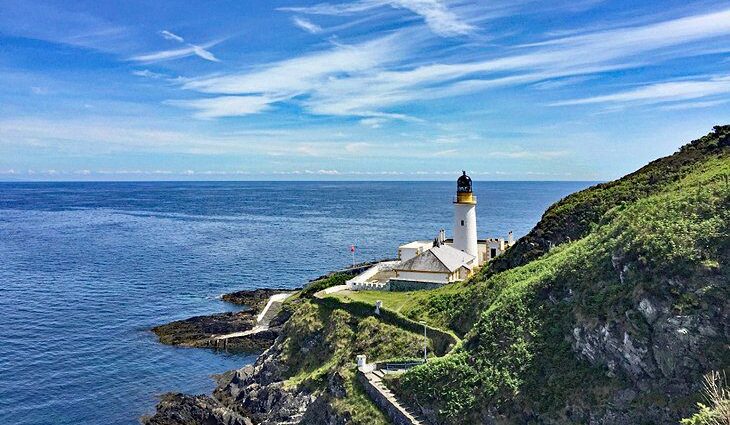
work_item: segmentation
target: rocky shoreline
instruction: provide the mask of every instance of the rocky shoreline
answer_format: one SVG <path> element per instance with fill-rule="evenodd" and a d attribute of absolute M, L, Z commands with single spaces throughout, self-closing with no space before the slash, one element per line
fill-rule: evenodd
<path fill-rule="evenodd" d="M 249 335 L 227 339 L 223 341 L 216 339 L 217 336 L 243 332 L 252 330 L 256 325 L 257 316 L 264 307 L 271 296 L 283 292 L 291 292 L 291 290 L 264 288 L 265 289 L 245 290 L 223 295 L 222 299 L 227 302 L 246 307 L 243 311 L 213 314 L 204 316 L 197 316 L 154 327 L 151 331 L 158 336 L 159 342 L 170 345 L 201 348 L 224 349 L 229 352 L 244 352 L 251 353 L 260 352 L 270 347 L 278 334 L 278 329 L 275 325 L 264 331 Z"/>
<path fill-rule="evenodd" d="M 243 352 L 250 353 L 261 352 L 272 347 L 288 315 L 283 312 L 277 315 L 268 325 L 268 329 L 251 335 L 227 339 L 224 347 L 214 338 L 219 335 L 248 331 L 254 328 L 258 314 L 263 310 L 271 296 L 292 290 L 265 288 L 264 289 L 244 290 L 222 295 L 221 300 L 246 307 L 243 311 L 192 317 L 151 328 L 161 343 L 179 346 L 202 348 L 224 349 L 229 352 Z M 253 383 L 268 382 L 254 373 L 257 369 L 251 366 L 246 366 L 239 370 L 234 370 L 215 376 L 217 385 L 213 395 L 191 395 L 180 393 L 167 393 L 161 396 L 154 415 L 141 418 L 142 424 L 153 425 L 190 425 L 199 424 L 250 425 L 254 423 L 245 415 L 227 406 L 225 402 L 232 401 L 242 392 L 238 385 L 244 382 Z M 271 354 L 267 357 L 261 355 L 255 364 L 259 365 L 265 362 L 261 359 L 271 359 Z M 262 406 L 261 414 L 271 415 L 269 408 Z M 281 401 L 287 397 L 276 397 Z"/>
<path fill-rule="evenodd" d="M 161 396 L 154 414 L 143 416 L 140 421 L 145 425 L 278 425 L 303 423 L 334 424 L 348 423 L 349 419 L 334 413 L 328 400 L 333 396 L 345 392 L 345 381 L 341 375 L 334 373 L 327 380 L 325 393 L 303 385 L 292 385 L 286 381 L 291 371 L 291 354 L 287 352 L 287 339 L 300 335 L 290 319 L 296 318 L 291 309 L 284 305 L 268 323 L 267 332 L 258 332 L 253 336 L 229 338 L 226 351 L 261 352 L 255 363 L 215 376 L 217 386 L 211 395 L 192 395 L 180 393 L 168 393 Z M 355 267 L 333 272 L 311 281 L 303 290 L 262 289 L 235 292 L 221 296 L 223 300 L 250 308 L 240 312 L 193 317 L 153 328 L 161 342 L 173 345 L 221 349 L 214 341 L 216 335 L 246 331 L 254 327 L 257 315 L 261 312 L 271 296 L 279 293 L 296 291 L 292 297 L 294 304 L 300 303 L 306 292 L 335 276 L 339 278 L 357 273 L 371 263 L 363 263 Z M 313 347 L 323 342 L 321 332 L 313 335 L 301 335 L 305 347 Z"/>

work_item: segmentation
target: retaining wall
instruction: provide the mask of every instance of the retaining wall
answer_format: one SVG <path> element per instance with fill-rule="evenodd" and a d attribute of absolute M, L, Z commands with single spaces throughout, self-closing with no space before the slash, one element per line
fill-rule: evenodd
<path fill-rule="evenodd" d="M 382 411 L 386 413 L 391 420 L 396 425 L 413 425 L 413 422 L 407 417 L 389 400 L 375 387 L 373 383 L 370 382 L 362 371 L 358 370 L 357 375 L 358 381 L 362 384 L 365 391 L 373 401 Z"/>
<path fill-rule="evenodd" d="M 410 280 L 401 279 L 397 279 L 391 278 L 388 282 L 390 286 L 390 291 L 399 292 L 411 291 L 418 290 L 425 290 L 436 289 L 445 285 L 443 284 Z"/>

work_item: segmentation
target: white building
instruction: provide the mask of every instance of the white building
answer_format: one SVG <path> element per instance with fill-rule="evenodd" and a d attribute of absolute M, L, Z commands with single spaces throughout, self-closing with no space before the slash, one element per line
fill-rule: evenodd
<path fill-rule="evenodd" d="M 432 247 L 420 254 L 398 264 L 393 267 L 395 275 L 394 279 L 403 281 L 445 284 L 463 280 L 469 276 L 476 265 L 476 257 L 453 247 L 437 241 L 435 245 L 431 243 Z"/>
<path fill-rule="evenodd" d="M 403 262 L 408 260 L 421 254 L 425 251 L 433 247 L 434 242 L 430 240 L 428 241 L 415 241 L 399 246 L 398 251 L 398 259 Z"/>
<path fill-rule="evenodd" d="M 440 230 L 437 237 L 431 241 L 415 241 L 399 246 L 398 253 L 398 261 L 378 264 L 347 282 L 348 287 L 353 290 L 364 289 L 377 289 L 406 290 L 430 287 L 461 281 L 471 276 L 478 267 L 500 255 L 514 243 L 511 231 L 507 240 L 500 238 L 477 239 L 476 210 L 477 200 L 472 190 L 472 181 L 464 171 L 457 181 L 456 197 L 453 202 L 454 208 L 454 218 L 453 239 L 446 239 L 444 229 Z"/>

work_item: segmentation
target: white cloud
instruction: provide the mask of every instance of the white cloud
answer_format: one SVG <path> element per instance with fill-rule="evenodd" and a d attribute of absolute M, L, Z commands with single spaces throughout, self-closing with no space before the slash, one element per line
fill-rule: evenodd
<path fill-rule="evenodd" d="M 159 32 L 159 33 L 162 37 L 168 40 L 171 40 L 179 42 L 184 42 L 184 39 L 182 37 L 175 34 L 171 32 L 166 30 L 163 30 Z"/>
<path fill-rule="evenodd" d="M 196 55 L 203 59 L 215 62 L 219 62 L 219 60 L 209 51 L 207 49 L 218 43 L 210 43 L 203 46 L 199 46 L 190 44 L 186 47 L 175 49 L 161 51 L 147 54 L 143 54 L 130 57 L 129 60 L 140 62 L 150 63 L 182 58 Z"/>
<path fill-rule="evenodd" d="M 730 35 L 730 9 L 723 11 L 644 25 L 607 30 L 556 39 L 512 49 L 512 54 L 465 62 L 435 63 L 408 68 L 408 61 L 418 49 L 428 48 L 423 39 L 413 40 L 412 33 L 404 30 L 389 36 L 353 45 L 337 45 L 329 49 L 259 66 L 239 73 L 196 79 L 184 83 L 184 88 L 201 92 L 225 95 L 250 95 L 265 96 L 273 101 L 291 101 L 311 114 L 365 117 L 364 125 L 380 125 L 384 119 L 413 119 L 403 114 L 389 109 L 413 102 L 466 95 L 498 87 L 535 83 L 551 79 L 564 78 L 567 84 L 594 74 L 694 55 L 694 50 L 688 44 Z M 365 7 L 359 2 L 352 5 L 319 5 L 317 10 L 324 11 L 326 7 L 345 8 Z M 202 105 L 214 109 L 216 101 L 210 100 Z M 221 102 L 226 103 L 228 99 L 221 97 Z"/>
<path fill-rule="evenodd" d="M 292 22 L 298 27 L 312 34 L 316 34 L 322 32 L 322 28 L 308 20 L 300 17 L 293 17 Z"/>
<path fill-rule="evenodd" d="M 60 3 L 58 7 L 52 5 L 48 2 L 28 1 L 2 2 L 0 6 L 0 26 L 4 35 L 11 35 L 40 40 L 111 53 L 116 53 L 127 50 L 135 44 L 130 38 L 131 30 L 91 14 L 80 11 L 78 7 L 69 7 Z"/>
<path fill-rule="evenodd" d="M 727 103 L 730 103 L 730 99 L 720 99 L 716 100 L 707 101 L 687 102 L 683 102 L 666 105 L 661 106 L 660 109 L 665 110 L 682 110 L 691 109 L 708 108 Z"/>
<path fill-rule="evenodd" d="M 183 84 L 184 88 L 207 93 L 234 94 L 257 93 L 284 93 L 292 95 L 307 91 L 339 75 L 368 71 L 390 62 L 394 62 L 400 59 L 399 49 L 391 36 L 355 45 L 338 45 L 331 49 L 308 54 L 287 60 L 263 65 L 249 71 L 230 75 L 192 80 Z"/>
<path fill-rule="evenodd" d="M 387 120 L 386 118 L 378 117 L 372 117 L 368 118 L 360 119 L 359 123 L 364 126 L 372 128 L 380 128 Z"/>
<path fill-rule="evenodd" d="M 316 174 L 325 175 L 338 175 L 341 173 L 337 170 L 329 170 L 321 169 L 317 171 Z"/>
<path fill-rule="evenodd" d="M 206 93 L 248 95 L 270 103 L 289 99 L 302 94 L 317 96 L 318 90 L 329 90 L 337 79 L 344 75 L 363 73 L 398 60 L 401 56 L 399 48 L 391 36 L 382 38 L 352 46 L 338 45 L 329 50 L 317 52 L 291 59 L 262 66 L 244 73 L 188 81 L 183 84 L 184 88 Z M 202 111 L 202 115 L 215 116 L 219 114 L 220 109 L 230 104 L 231 100 L 227 95 L 197 103 L 200 110 L 209 109 L 210 113 Z M 389 116 L 395 118 L 403 118 L 397 114 L 390 115 L 381 112 L 357 110 L 354 105 L 346 110 L 334 111 L 336 115 Z M 316 102 L 304 101 L 312 113 L 325 113 L 326 105 Z M 242 107 L 239 115 L 259 112 L 262 108 L 250 111 Z M 319 105 L 323 110 L 316 110 Z"/>
<path fill-rule="evenodd" d="M 276 100 L 266 96 L 223 96 L 223 97 L 189 100 L 168 101 L 169 104 L 186 108 L 197 110 L 196 116 L 203 118 L 211 118 L 237 116 L 247 115 L 259 113 L 267 109 Z"/>
<path fill-rule="evenodd" d="M 428 27 L 436 34 L 447 37 L 463 35 L 473 31 L 474 27 L 460 18 L 446 6 L 443 1 L 435 0 L 361 0 L 347 4 L 334 4 L 324 3 L 308 7 L 296 7 L 280 8 L 280 10 L 311 14 L 329 15 L 334 16 L 350 15 L 367 11 L 377 8 L 387 6 L 398 9 L 406 9 L 423 18 Z"/>
<path fill-rule="evenodd" d="M 651 84 L 631 90 L 611 94 L 564 101 L 554 103 L 555 106 L 576 105 L 607 103 L 638 103 L 645 104 L 694 99 L 715 95 L 730 93 L 730 76 L 723 76 L 697 80 L 674 81 Z"/>
<path fill-rule="evenodd" d="M 154 72 L 147 69 L 143 69 L 145 70 L 136 70 L 132 71 L 132 75 L 148 78 L 155 79 L 168 78 L 168 76 L 164 74 Z"/>
<path fill-rule="evenodd" d="M 213 42 L 202 46 L 190 43 L 185 43 L 187 47 L 168 50 L 147 54 L 133 56 L 128 60 L 143 62 L 155 62 L 181 58 L 195 55 L 205 60 L 216 62 L 221 62 L 213 53 L 205 49 L 215 46 L 219 42 Z M 167 30 L 163 30 L 158 33 L 165 39 L 175 41 L 179 43 L 184 43 L 184 38 Z"/>

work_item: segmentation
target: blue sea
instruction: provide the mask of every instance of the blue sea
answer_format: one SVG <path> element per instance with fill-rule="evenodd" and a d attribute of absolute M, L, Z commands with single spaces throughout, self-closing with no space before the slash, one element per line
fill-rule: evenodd
<path fill-rule="evenodd" d="M 192 316 L 238 309 L 219 300 L 222 293 L 259 287 L 299 287 L 310 279 L 351 262 L 350 244 L 356 245 L 356 261 L 395 256 L 399 242 L 434 238 L 441 227 L 451 231 L 453 182 L 181 182 L 111 183 L 0 183 L 0 424 L 137 424 L 141 415 L 152 413 L 158 396 L 165 392 L 207 393 L 215 387 L 210 375 L 250 364 L 256 356 L 232 355 L 201 349 L 176 348 L 159 344 L 149 329 L 156 325 Z M 475 182 L 479 236 L 505 236 L 512 229 L 517 237 L 526 234 L 550 204 L 592 183 L 582 182 Z"/>

